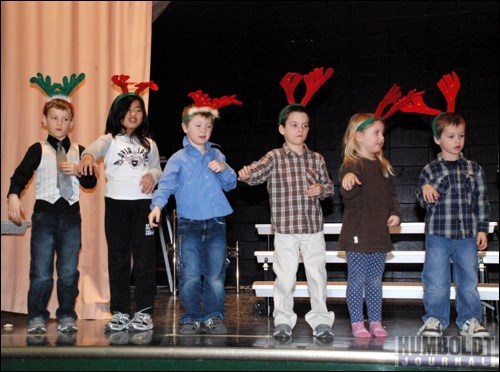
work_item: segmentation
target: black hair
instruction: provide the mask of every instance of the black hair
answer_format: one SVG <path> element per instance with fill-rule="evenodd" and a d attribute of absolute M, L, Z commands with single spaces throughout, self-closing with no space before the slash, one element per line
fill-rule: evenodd
<path fill-rule="evenodd" d="M 114 137 L 119 134 L 124 133 L 125 129 L 121 123 L 127 114 L 132 103 L 137 100 L 140 104 L 143 114 L 143 119 L 141 124 L 135 129 L 131 135 L 136 137 L 141 145 L 150 150 L 150 144 L 147 138 L 150 134 L 149 129 L 149 122 L 144 101 L 141 96 L 134 94 L 125 94 L 117 97 L 113 102 L 109 111 L 106 123 L 106 134 L 110 133 Z"/>

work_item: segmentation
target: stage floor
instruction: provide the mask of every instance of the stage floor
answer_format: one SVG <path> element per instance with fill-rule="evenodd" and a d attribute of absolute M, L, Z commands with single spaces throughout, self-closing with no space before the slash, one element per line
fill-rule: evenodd
<path fill-rule="evenodd" d="M 390 335 L 384 339 L 373 338 L 359 339 L 351 337 L 349 318 L 345 301 L 341 299 L 328 299 L 328 308 L 335 312 L 336 317 L 333 328 L 335 335 L 333 342 L 324 344 L 315 339 L 303 316 L 309 311 L 309 299 L 296 298 L 295 309 L 299 318 L 291 340 L 282 343 L 273 339 L 273 317 L 266 315 L 266 299 L 256 297 L 251 289 L 227 290 L 226 305 L 227 314 L 224 322 L 229 334 L 216 336 L 208 335 L 184 336 L 178 334 L 178 321 L 182 312 L 178 296 L 173 296 L 167 287 L 159 287 L 155 305 L 154 329 L 147 332 L 104 332 L 105 320 L 77 320 L 79 331 L 73 334 L 58 333 L 56 321 L 52 319 L 48 322 L 46 335 L 27 335 L 27 315 L 1 312 L 2 330 L 1 337 L 2 371 L 7 360 L 47 358 L 52 359 L 69 358 L 106 359 L 110 358 L 226 360 L 261 360 L 299 362 L 348 363 L 401 366 L 405 365 L 486 368 L 498 368 L 499 355 L 498 338 L 499 334 L 498 323 L 489 309 L 482 322 L 493 336 L 484 340 L 461 337 L 454 321 L 456 312 L 452 311 L 452 323 L 442 339 L 429 341 L 415 336 L 422 323 L 423 307 L 421 301 L 406 301 L 384 300 L 383 323 Z M 12 330 L 7 330 L 4 324 L 13 324 Z"/>

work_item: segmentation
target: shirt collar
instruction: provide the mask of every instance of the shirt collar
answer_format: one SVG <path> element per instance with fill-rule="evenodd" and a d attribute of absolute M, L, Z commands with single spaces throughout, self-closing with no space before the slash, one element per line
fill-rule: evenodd
<path fill-rule="evenodd" d="M 54 149 L 57 149 L 57 145 L 59 142 L 59 140 L 54 137 L 50 135 L 48 135 L 47 140 L 51 145 Z M 66 152 L 68 152 L 70 145 L 70 141 L 68 136 L 66 136 L 61 142 Z"/>
<path fill-rule="evenodd" d="M 283 144 L 283 148 L 284 150 L 286 155 L 287 155 L 291 153 L 298 155 L 298 154 L 290 149 L 286 142 Z M 310 151 L 306 144 L 305 143 L 303 144 L 304 150 L 304 154 L 309 152 Z"/>

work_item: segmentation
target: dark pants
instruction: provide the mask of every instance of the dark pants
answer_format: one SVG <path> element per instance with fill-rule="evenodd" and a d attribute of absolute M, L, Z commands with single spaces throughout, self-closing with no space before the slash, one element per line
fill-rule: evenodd
<path fill-rule="evenodd" d="M 156 273 L 155 258 L 156 240 L 153 229 L 149 225 L 148 221 L 151 199 L 131 200 L 117 200 L 105 197 L 105 229 L 108 247 L 108 267 L 111 299 L 110 304 L 110 312 L 120 312 L 130 314 L 131 309 L 130 284 L 132 257 L 135 286 L 136 306 L 136 312 L 149 308 L 145 312 L 152 315 L 156 288 Z"/>

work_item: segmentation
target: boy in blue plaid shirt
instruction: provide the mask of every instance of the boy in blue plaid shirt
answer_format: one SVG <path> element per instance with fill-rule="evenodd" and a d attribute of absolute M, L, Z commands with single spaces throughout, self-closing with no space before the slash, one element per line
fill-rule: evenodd
<path fill-rule="evenodd" d="M 487 238 L 490 210 L 484 173 L 480 165 L 465 158 L 462 154 L 465 138 L 466 125 L 464 119 L 456 113 L 447 112 L 439 114 L 434 120 L 432 126 L 435 143 L 440 146 L 441 150 L 436 159 L 424 167 L 420 175 L 416 196 L 420 205 L 426 209 L 425 230 L 426 236 L 425 241 L 426 247 L 425 260 L 422 276 L 424 287 L 424 295 L 423 300 L 425 311 L 423 318 L 424 324 L 420 329 L 418 335 L 426 337 L 440 337 L 449 324 L 451 275 L 450 259 L 453 263 L 453 280 L 456 286 L 456 304 L 457 316 L 456 323 L 460 329 L 461 336 L 488 337 L 489 333 L 478 320 L 482 317 L 480 297 L 477 289 L 478 277 L 478 267 L 477 250 L 486 250 L 488 242 Z"/>

